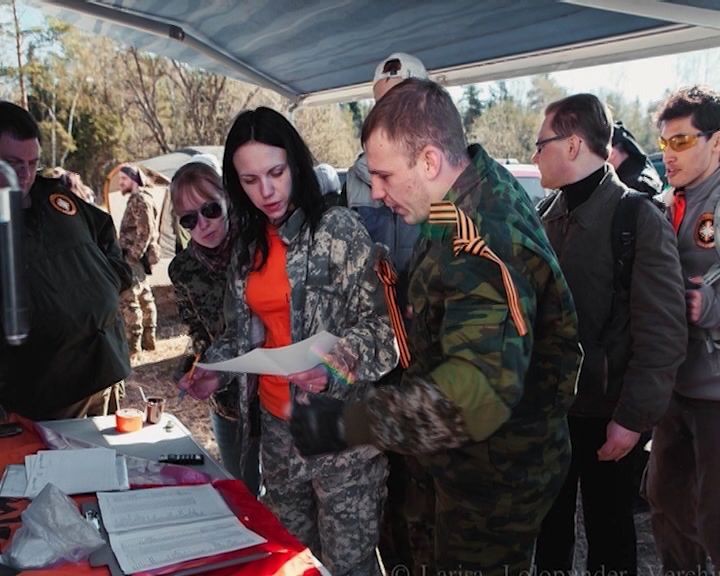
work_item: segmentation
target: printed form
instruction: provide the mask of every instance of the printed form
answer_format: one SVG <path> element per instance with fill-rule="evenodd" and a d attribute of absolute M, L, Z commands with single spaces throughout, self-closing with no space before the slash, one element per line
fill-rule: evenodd
<path fill-rule="evenodd" d="M 97 497 L 102 519 L 109 536 L 111 547 L 123 572 L 132 573 L 249 547 L 266 542 L 264 538 L 245 527 L 232 512 L 218 492 L 209 484 L 195 486 L 165 487 L 117 493 L 98 493 Z"/>

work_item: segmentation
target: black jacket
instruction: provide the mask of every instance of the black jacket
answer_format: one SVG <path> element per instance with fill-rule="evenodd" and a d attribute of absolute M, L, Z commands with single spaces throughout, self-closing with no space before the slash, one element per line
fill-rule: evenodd
<path fill-rule="evenodd" d="M 111 217 L 106 213 L 74 196 L 57 180 L 38 177 L 30 192 L 31 206 L 23 211 L 24 221 L 22 240 L 26 286 L 31 314 L 30 333 L 26 342 L 19 346 L 8 346 L 0 328 L 0 403 L 8 410 L 39 420 L 125 378 L 130 372 L 127 343 L 119 307 L 119 293 L 130 285 L 132 274 L 120 251 Z"/>

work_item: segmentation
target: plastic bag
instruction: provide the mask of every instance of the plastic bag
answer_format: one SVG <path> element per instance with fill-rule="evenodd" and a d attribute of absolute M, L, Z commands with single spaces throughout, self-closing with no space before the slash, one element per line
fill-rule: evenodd
<path fill-rule="evenodd" d="M 28 569 L 45 567 L 65 561 L 77 562 L 86 558 L 94 551 L 106 544 L 94 525 L 81 516 L 74 502 L 53 484 L 47 484 L 39 494 L 21 515 L 23 524 L 16 532 L 9 547 L 2 556 L 3 563 L 16 569 Z"/>

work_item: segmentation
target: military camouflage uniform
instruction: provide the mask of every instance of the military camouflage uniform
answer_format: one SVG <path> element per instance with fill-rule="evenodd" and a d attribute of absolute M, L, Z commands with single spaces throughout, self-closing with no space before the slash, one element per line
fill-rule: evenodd
<path fill-rule="evenodd" d="M 371 384 L 395 366 L 397 358 L 393 334 L 385 307 L 384 295 L 373 266 L 381 250 L 373 246 L 367 233 L 355 214 L 345 208 L 331 208 L 324 214 L 313 236 L 305 222 L 305 214 L 297 209 L 278 231 L 287 246 L 287 272 L 291 289 L 291 338 L 295 343 L 325 329 L 341 338 L 326 360 L 331 369 L 325 395 L 343 400 L 361 397 Z M 329 455 L 304 458 L 296 451 L 287 422 L 262 411 L 261 456 L 266 503 L 288 529 L 316 553 L 334 576 L 377 573 L 374 550 L 379 538 L 380 513 L 385 495 L 386 459 L 375 447 L 364 446 Z M 245 300 L 249 267 L 235 269 L 238 257 L 231 258 L 231 287 L 225 305 L 226 333 L 206 351 L 206 359 L 212 361 L 230 358 L 246 352 L 264 340 L 261 321 L 252 315 Z M 255 385 L 254 378 L 239 373 L 240 410 L 245 410 Z M 298 389 L 291 385 L 291 397 Z"/>
<path fill-rule="evenodd" d="M 425 222 L 411 264 L 409 300 L 415 311 L 409 338 L 412 362 L 399 385 L 370 390 L 366 402 L 348 406 L 345 411 L 346 437 L 351 446 L 368 440 L 378 447 L 416 455 L 434 478 L 436 497 L 435 547 L 437 570 L 480 570 L 483 576 L 517 574 L 530 568 L 533 545 L 542 521 L 566 476 L 570 453 L 566 414 L 573 397 L 579 359 L 577 322 L 571 295 L 554 254 L 526 193 L 507 171 L 491 159 L 480 146 L 471 147 L 472 162 L 453 185 L 440 209 L 454 211 L 453 204 L 470 218 L 492 252 L 466 254 L 462 245 L 454 246 L 459 230 L 457 224 Z M 507 277 L 502 275 L 498 260 L 504 264 Z"/>
<path fill-rule="evenodd" d="M 127 206 L 122 219 L 119 234 L 119 242 L 124 255 L 133 272 L 133 285 L 121 294 L 121 307 L 126 328 L 130 353 L 132 354 L 140 352 L 143 333 L 154 335 L 157 322 L 157 311 L 153 294 L 141 259 L 153 241 L 157 243 L 158 236 L 156 210 L 152 196 L 147 190 L 140 188 L 129 195 Z"/>
<path fill-rule="evenodd" d="M 210 344 L 224 332 L 223 307 L 224 295 L 227 284 L 227 269 L 212 269 L 195 258 L 192 244 L 173 259 L 169 267 L 169 275 L 174 287 L 176 303 L 181 321 L 188 326 L 188 332 L 191 339 L 189 353 L 182 361 L 176 375 L 177 379 L 190 370 L 196 354 L 203 354 Z M 231 386 L 212 395 L 210 399 L 211 419 L 223 464 L 232 475 L 244 481 L 252 492 L 256 493 L 259 483 L 257 438 L 250 440 L 256 444 L 251 450 L 251 456 L 246 463 L 245 468 L 240 468 L 240 430 L 237 386 Z M 222 426 L 224 430 L 218 431 L 218 426 Z"/>

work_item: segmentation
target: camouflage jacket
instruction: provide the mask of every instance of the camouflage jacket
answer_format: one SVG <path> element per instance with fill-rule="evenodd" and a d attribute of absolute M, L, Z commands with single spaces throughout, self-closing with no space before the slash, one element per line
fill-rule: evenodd
<path fill-rule="evenodd" d="M 192 354 L 183 359 L 182 373 L 189 370 L 196 354 L 203 354 L 210 345 L 224 330 L 223 307 L 224 295 L 227 283 L 227 270 L 217 271 L 209 269 L 193 256 L 189 246 L 171 261 L 168 271 L 174 289 L 176 302 L 180 319 L 188 328 L 188 334 L 191 340 L 190 345 Z M 229 387 L 225 390 L 214 394 L 210 400 L 211 407 L 217 413 L 227 418 L 237 419 L 239 415 L 237 387 Z"/>
<path fill-rule="evenodd" d="M 325 212 L 313 236 L 305 222 L 305 216 L 301 209 L 296 210 L 280 228 L 279 235 L 287 245 L 287 270 L 291 291 L 291 328 L 293 341 L 297 342 L 323 330 L 341 337 L 327 359 L 328 364 L 333 366 L 325 394 L 338 399 L 358 398 L 363 395 L 368 387 L 395 366 L 398 360 L 394 337 L 385 305 L 384 291 L 375 271 L 376 260 L 385 254 L 378 245 L 373 245 L 366 231 L 356 215 L 348 209 L 335 207 Z M 245 296 L 249 267 L 237 268 L 238 257 L 233 255 L 225 306 L 226 332 L 206 352 L 205 361 L 218 361 L 244 354 L 264 341 L 261 320 L 253 316 L 246 303 Z M 375 448 L 364 446 L 336 454 L 304 459 L 295 451 L 289 457 L 292 476 L 306 478 L 345 466 L 352 466 L 357 458 L 372 458 L 378 453 Z M 241 411 L 247 409 L 249 395 L 254 393 L 254 377 L 244 374 L 238 374 Z M 247 437 L 247 425 L 243 417 L 243 438 Z M 239 244 L 235 250 L 249 249 Z M 250 245 L 249 253 L 253 255 L 255 247 Z M 291 396 L 296 391 L 291 384 Z"/>
<path fill-rule="evenodd" d="M 130 194 L 121 223 L 119 234 L 119 242 L 122 250 L 129 262 L 139 262 L 152 243 L 158 244 L 157 216 L 154 201 L 150 192 L 142 188 Z"/>
<path fill-rule="evenodd" d="M 558 450 L 569 450 L 564 417 L 573 398 L 580 353 L 577 336 L 577 322 L 572 297 L 553 251 L 529 199 L 515 179 L 506 170 L 489 157 L 479 145 L 471 146 L 472 161 L 444 198 L 468 216 L 475 225 L 490 252 L 480 255 L 453 250 L 459 229 L 456 223 L 436 222 L 435 217 L 425 222 L 411 262 L 409 300 L 415 311 L 409 337 L 412 360 L 399 385 L 373 389 L 364 403 L 348 406 L 345 411 L 347 436 L 350 442 L 369 440 L 378 447 L 413 454 L 434 454 L 460 447 L 475 454 L 488 451 L 487 443 L 497 438 L 502 442 L 514 435 L 542 447 L 548 437 L 558 439 Z M 501 261 L 509 277 L 504 278 L 497 260 Z M 514 298 L 509 301 L 511 283 Z"/>

